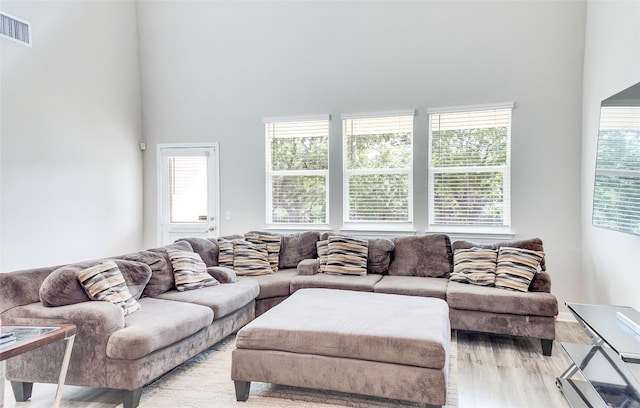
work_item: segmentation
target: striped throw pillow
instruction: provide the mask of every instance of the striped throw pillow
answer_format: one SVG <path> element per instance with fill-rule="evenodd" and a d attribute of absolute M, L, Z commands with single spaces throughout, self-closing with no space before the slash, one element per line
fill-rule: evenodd
<path fill-rule="evenodd" d="M 327 260 L 327 264 L 325 269 L 325 273 L 330 274 L 340 274 L 365 276 L 367 272 L 368 241 L 349 237 L 339 236 L 330 236 L 329 239 Z"/>
<path fill-rule="evenodd" d="M 325 273 L 328 257 L 328 249 L 329 239 L 325 240 L 321 240 L 316 243 L 319 262 L 319 266 L 318 271 L 320 273 Z"/>
<path fill-rule="evenodd" d="M 273 235 L 250 233 L 246 233 L 244 236 L 245 240 L 258 245 L 266 245 L 268 259 L 270 266 L 274 272 L 278 272 L 279 259 L 282 237 L 278 235 Z"/>
<path fill-rule="evenodd" d="M 178 291 L 192 290 L 219 284 L 217 280 L 207 273 L 206 265 L 203 261 L 198 253 L 185 251 L 173 250 L 167 251 L 170 260 L 172 264 L 175 282 L 175 286 Z"/>
<path fill-rule="evenodd" d="M 234 251 L 233 268 L 238 276 L 254 276 L 270 274 L 274 273 L 268 259 L 268 253 L 266 244 L 255 244 L 251 242 L 243 240 L 234 240 L 233 243 Z"/>
<path fill-rule="evenodd" d="M 218 265 L 225 267 L 233 268 L 233 241 L 222 238 L 218 238 L 217 242 L 219 250 L 218 261 Z"/>
<path fill-rule="evenodd" d="M 497 270 L 495 286 L 500 288 L 524 292 L 527 292 L 532 281 L 535 275 L 540 269 L 540 263 L 545 255 L 544 252 L 510 247 L 501 247 L 499 251 L 497 262 Z"/>
<path fill-rule="evenodd" d="M 129 290 L 124 279 L 123 275 L 114 261 L 105 261 L 78 272 L 77 278 L 90 299 L 98 301 L 106 301 L 117 305 L 121 307 L 125 316 L 138 310 L 142 307 L 133 296 Z"/>
<path fill-rule="evenodd" d="M 497 259 L 498 254 L 496 250 L 486 249 L 474 247 L 469 249 L 459 249 L 454 252 L 454 267 L 449 279 L 452 281 L 477 285 L 482 286 L 494 286 L 496 277 Z"/>

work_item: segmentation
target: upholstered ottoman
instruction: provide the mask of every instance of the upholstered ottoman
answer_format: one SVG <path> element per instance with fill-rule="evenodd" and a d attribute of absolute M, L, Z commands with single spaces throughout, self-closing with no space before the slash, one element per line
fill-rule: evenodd
<path fill-rule="evenodd" d="M 233 352 L 231 376 L 235 383 L 237 401 L 244 401 L 248 399 L 251 381 L 267 382 L 276 384 L 355 393 L 379 397 L 412 401 L 442 407 L 446 402 L 448 360 L 451 334 L 447 304 L 442 299 L 330 289 L 309 288 L 300 290 L 241 329 L 236 337 L 236 348 Z"/>

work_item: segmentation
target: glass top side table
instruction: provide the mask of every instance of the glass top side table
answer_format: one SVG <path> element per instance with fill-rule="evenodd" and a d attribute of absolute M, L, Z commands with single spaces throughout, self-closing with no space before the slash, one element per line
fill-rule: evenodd
<path fill-rule="evenodd" d="M 59 377 L 54 406 L 56 408 L 60 405 L 62 390 L 65 380 L 72 350 L 76 332 L 76 326 L 71 324 L 65 324 L 57 326 L 1 326 L 1 333 L 14 333 L 11 341 L 0 344 L 0 363 L 2 367 L 0 370 L 0 407 L 4 406 L 4 386 L 5 382 L 4 373 L 4 361 L 8 359 L 49 344 L 59 341 L 64 340 L 66 343 L 65 351 Z"/>
<path fill-rule="evenodd" d="M 640 314 L 634 308 L 618 306 L 581 304 L 566 302 L 567 306 L 585 332 L 591 339 L 592 345 L 562 343 L 561 345 L 572 361 L 571 366 L 555 381 L 572 407 L 593 407 L 640 408 L 640 336 L 635 325 L 640 323 Z"/>

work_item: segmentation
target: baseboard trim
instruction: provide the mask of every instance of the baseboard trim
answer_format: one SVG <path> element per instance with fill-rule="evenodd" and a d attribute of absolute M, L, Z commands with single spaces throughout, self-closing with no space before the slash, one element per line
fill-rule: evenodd
<path fill-rule="evenodd" d="M 572 322 L 576 323 L 577 321 L 571 312 L 559 312 L 557 319 L 557 321 L 568 322 Z"/>

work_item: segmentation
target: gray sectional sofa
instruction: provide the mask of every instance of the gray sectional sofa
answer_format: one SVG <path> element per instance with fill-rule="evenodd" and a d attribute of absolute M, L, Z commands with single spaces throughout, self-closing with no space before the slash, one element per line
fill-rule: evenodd
<path fill-rule="evenodd" d="M 555 332 L 555 318 L 558 312 L 557 300 L 550 292 L 551 282 L 543 259 L 527 293 L 450 281 L 455 250 L 482 247 L 491 248 L 512 247 L 542 251 L 542 241 L 538 239 L 481 245 L 465 241 L 452 242 L 444 234 L 368 239 L 367 275 L 334 275 L 320 272 L 322 262 L 317 253 L 317 243 L 335 234 L 306 231 L 282 236 L 277 272 L 258 276 L 235 276 L 234 271 L 219 266 L 219 248 L 217 239 L 187 238 L 167 246 L 113 257 L 134 297 L 138 299 L 141 309 L 124 317 L 119 306 L 106 302 L 90 301 L 74 277 L 78 270 L 99 261 L 90 261 L 79 264 L 39 268 L 0 274 L 0 317 L 4 325 L 19 324 L 53 325 L 57 323 L 74 323 L 77 327 L 77 336 L 67 376 L 67 384 L 124 390 L 124 408 L 138 406 L 142 387 L 232 333 L 302 288 L 331 288 L 441 298 L 449 304 L 452 329 L 457 329 L 540 338 L 544 355 L 550 355 Z M 7 361 L 6 374 L 19 401 L 30 398 L 32 383 L 57 383 L 63 344 L 54 344 Z M 219 280 L 220 284 L 194 290 L 178 291 L 174 285 L 174 272 L 167 252 L 176 249 L 198 253 L 210 274 Z M 239 240 L 243 236 L 226 237 Z"/>

